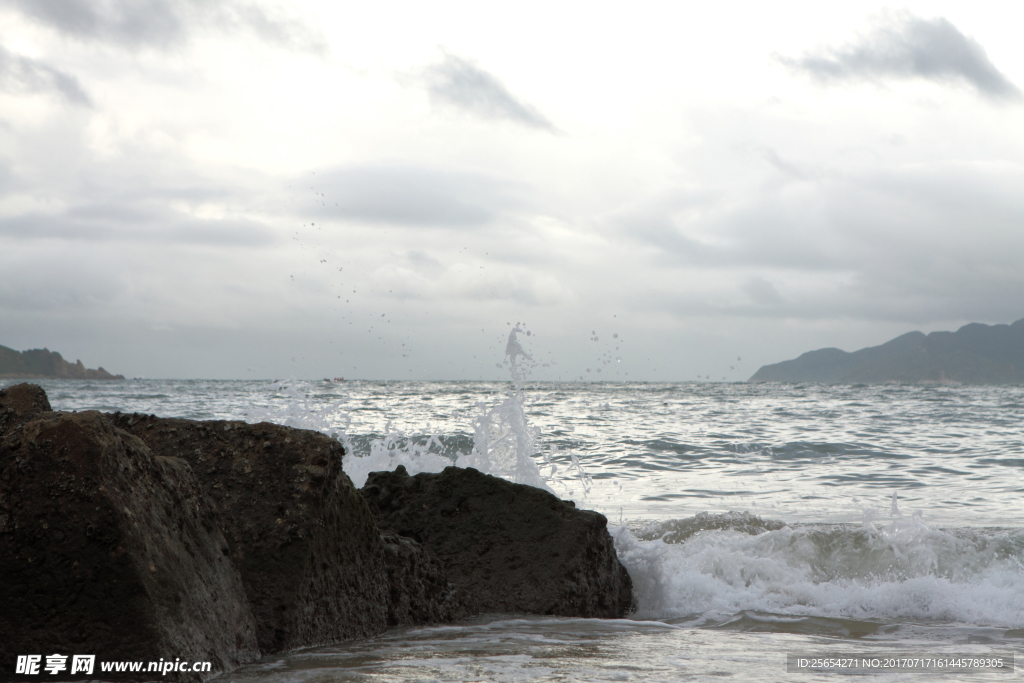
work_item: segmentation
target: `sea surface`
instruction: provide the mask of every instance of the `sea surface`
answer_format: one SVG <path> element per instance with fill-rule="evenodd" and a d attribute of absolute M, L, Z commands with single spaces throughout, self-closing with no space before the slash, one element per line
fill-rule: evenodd
<path fill-rule="evenodd" d="M 392 631 L 373 639 L 271 657 L 218 679 L 248 683 L 356 681 L 538 681 L 835 680 L 838 675 L 866 675 L 878 681 L 972 680 L 997 681 L 1022 678 L 1017 669 L 956 669 L 954 674 L 873 668 L 844 673 L 787 670 L 787 655 L 811 657 L 944 658 L 1024 658 L 1024 387 L 890 385 L 846 386 L 720 383 L 531 383 L 515 375 L 517 382 L 40 381 L 55 409 L 137 412 L 194 419 L 264 420 L 325 431 L 347 445 L 346 470 L 358 487 L 369 472 L 403 464 L 413 472 L 457 464 L 543 487 L 606 515 L 621 560 L 633 579 L 639 609 L 626 620 L 598 620 L 487 614 L 459 624 Z"/>

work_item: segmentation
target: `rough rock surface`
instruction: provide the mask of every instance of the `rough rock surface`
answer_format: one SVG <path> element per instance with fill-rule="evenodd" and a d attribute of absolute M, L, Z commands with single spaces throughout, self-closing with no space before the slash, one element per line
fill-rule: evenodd
<path fill-rule="evenodd" d="M 26 383 L 22 383 L 0 390 L 0 437 L 9 429 L 43 413 L 48 413 L 52 410 L 45 391 L 37 385 Z"/>
<path fill-rule="evenodd" d="M 472 609 L 482 612 L 516 612 L 585 617 L 621 618 L 633 608 L 631 579 L 616 554 L 603 514 L 581 510 L 541 489 L 508 482 L 470 468 L 449 467 L 440 473 L 421 473 L 410 477 L 403 466 L 394 471 L 371 473 L 362 491 L 381 527 L 416 540 L 438 557 L 450 581 L 463 591 Z"/>
<path fill-rule="evenodd" d="M 155 660 L 167 656 L 212 662 L 214 674 L 258 658 L 255 624 L 237 571 L 231 562 L 211 505 L 183 459 L 155 456 L 140 440 L 111 426 L 105 416 L 95 412 L 40 414 L 34 419 L 6 429 L 0 440 L 0 671 L 13 674 L 17 654 L 96 654 L 98 660 Z M 12 386 L 2 399 L 6 414 L 46 407 L 45 401 L 21 402 L 31 392 Z M 198 680 L 198 676 L 169 673 L 167 680 Z"/>
<path fill-rule="evenodd" d="M 212 674 L 230 670 L 263 654 L 375 635 L 389 627 L 453 621 L 476 612 L 523 612 L 595 617 L 620 617 L 632 607 L 631 584 L 617 558 L 602 515 L 581 510 L 541 490 L 458 468 L 410 477 L 405 470 L 372 474 L 361 495 L 342 470 L 343 447 L 323 434 L 264 423 L 204 422 L 139 415 L 53 412 L 41 387 L 23 384 L 0 391 L 0 680 L 12 672 L 17 654 L 96 654 L 100 661 L 153 661 L 163 657 L 213 662 Z M 168 673 L 166 680 L 198 680 L 198 675 Z"/>
<path fill-rule="evenodd" d="M 141 415 L 116 414 L 108 416 L 113 424 L 140 437 L 154 453 L 178 456 L 188 460 L 219 513 L 234 562 L 239 570 L 256 619 L 259 647 L 265 653 L 315 646 L 376 634 L 387 628 L 389 586 L 384 558 L 384 545 L 370 512 L 342 468 L 343 447 L 335 440 L 321 433 L 264 423 L 253 425 L 235 421 L 200 422 Z"/>
<path fill-rule="evenodd" d="M 450 583 L 439 560 L 415 540 L 385 530 L 381 535 L 384 544 L 386 563 L 390 590 L 388 604 L 388 624 L 390 628 L 423 624 L 452 622 L 469 615 L 470 610 L 463 593 Z"/>

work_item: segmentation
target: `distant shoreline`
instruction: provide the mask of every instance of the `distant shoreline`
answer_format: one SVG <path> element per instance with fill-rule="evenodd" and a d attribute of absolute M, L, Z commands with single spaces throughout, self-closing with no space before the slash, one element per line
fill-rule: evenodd
<path fill-rule="evenodd" d="M 58 380 L 62 379 L 79 380 L 121 381 L 126 379 L 123 375 L 115 375 L 104 377 L 73 377 L 54 375 L 20 374 L 0 374 L 0 380 L 13 379 L 53 379 Z"/>
<path fill-rule="evenodd" d="M 879 346 L 865 348 L 851 353 L 835 348 L 825 348 L 805 353 L 795 359 L 763 366 L 747 381 L 755 383 L 766 382 L 844 384 L 1024 385 L 1024 318 L 1011 324 L 988 325 L 977 323 L 968 324 L 953 332 L 909 332 Z"/>
<path fill-rule="evenodd" d="M 81 360 L 71 363 L 63 359 L 60 353 L 42 349 L 32 349 L 22 352 L 0 345 L 0 379 L 73 379 L 96 380 L 125 380 L 123 375 L 109 373 L 102 367 L 95 369 L 86 368 Z"/>

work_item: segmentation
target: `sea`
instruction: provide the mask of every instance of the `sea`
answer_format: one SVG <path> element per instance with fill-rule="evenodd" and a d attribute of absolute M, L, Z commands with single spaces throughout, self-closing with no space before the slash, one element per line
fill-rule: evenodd
<path fill-rule="evenodd" d="M 625 619 L 604 620 L 487 613 L 458 623 L 394 630 L 369 639 L 268 657 L 216 679 L 234 683 L 320 683 L 348 681 L 817 681 L 864 675 L 875 681 L 1000 681 L 1021 678 L 1024 647 L 1024 386 L 751 384 L 747 383 L 564 383 L 531 381 L 514 367 L 509 382 L 125 380 L 112 382 L 41 380 L 54 409 L 135 412 L 201 420 L 224 419 L 271 422 L 319 430 L 340 440 L 346 447 L 345 469 L 358 487 L 370 472 L 405 465 L 412 473 L 463 465 L 540 487 L 605 515 L 620 559 L 632 578 L 638 608 Z"/>

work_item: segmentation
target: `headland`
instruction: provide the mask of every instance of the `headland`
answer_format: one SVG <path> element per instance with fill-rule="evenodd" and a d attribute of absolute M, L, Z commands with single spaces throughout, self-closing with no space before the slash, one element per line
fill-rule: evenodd
<path fill-rule="evenodd" d="M 823 383 L 830 384 L 923 383 L 994 384 L 1024 384 L 1024 318 L 1009 325 L 1004 324 L 990 325 L 971 323 L 953 332 L 944 331 L 927 334 L 917 331 L 907 333 L 878 346 L 865 348 L 851 353 L 835 348 L 828 348 L 807 352 L 795 359 L 761 367 L 748 381 L 753 382 Z"/>
<path fill-rule="evenodd" d="M 112 374 L 101 367 L 94 369 L 87 369 L 79 359 L 74 363 L 67 362 L 59 353 L 45 349 L 33 349 L 22 352 L 0 345 L 0 379 L 78 379 L 101 380 L 123 380 L 125 376 Z"/>

